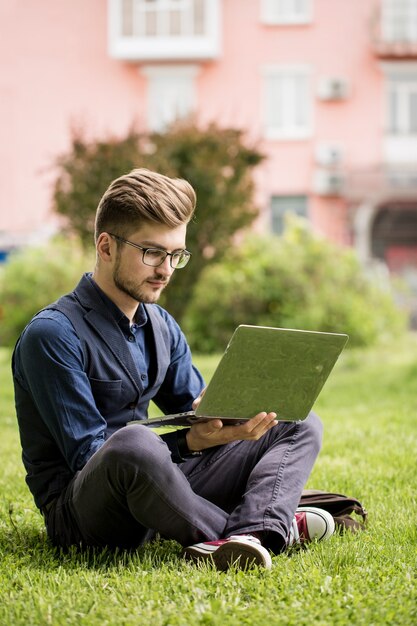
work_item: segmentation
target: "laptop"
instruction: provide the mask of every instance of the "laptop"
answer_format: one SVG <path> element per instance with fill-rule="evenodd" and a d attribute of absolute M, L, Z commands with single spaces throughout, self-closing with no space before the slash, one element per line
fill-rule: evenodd
<path fill-rule="evenodd" d="M 337 360 L 348 340 L 348 335 L 344 334 L 247 325 L 240 325 L 236 329 L 208 385 L 197 410 L 130 422 L 156 427 L 165 426 L 188 426 L 198 421 L 220 418 L 226 424 L 236 424 L 250 419 L 262 411 L 277 413 L 277 419 L 281 421 L 294 421 L 306 419 Z"/>

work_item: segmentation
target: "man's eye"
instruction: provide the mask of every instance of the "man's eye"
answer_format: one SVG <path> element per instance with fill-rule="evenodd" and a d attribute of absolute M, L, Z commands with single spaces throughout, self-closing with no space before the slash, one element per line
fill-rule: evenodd
<path fill-rule="evenodd" d="M 166 257 L 166 253 L 164 251 L 156 249 L 148 249 L 146 252 L 147 257 L 154 259 L 163 259 Z"/>

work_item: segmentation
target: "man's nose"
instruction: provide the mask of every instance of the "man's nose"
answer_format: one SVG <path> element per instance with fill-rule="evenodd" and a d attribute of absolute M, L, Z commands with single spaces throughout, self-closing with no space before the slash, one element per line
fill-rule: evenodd
<path fill-rule="evenodd" d="M 157 269 L 162 273 L 167 276 L 171 276 L 174 271 L 174 267 L 173 269 L 170 262 L 171 258 L 168 254 L 167 256 L 163 262 Z"/>

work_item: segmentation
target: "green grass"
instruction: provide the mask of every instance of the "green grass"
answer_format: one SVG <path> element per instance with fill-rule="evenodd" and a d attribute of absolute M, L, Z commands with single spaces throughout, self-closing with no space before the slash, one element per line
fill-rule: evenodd
<path fill-rule="evenodd" d="M 369 523 L 366 531 L 357 535 L 334 536 L 327 543 L 311 545 L 307 551 L 274 557 L 272 571 L 218 573 L 208 566 L 198 568 L 182 561 L 180 546 L 173 542 L 162 542 L 148 546 L 134 553 L 98 551 L 62 554 L 51 547 L 45 537 L 42 523 L 25 485 L 14 413 L 9 367 L 10 352 L 0 349 L 0 625 L 136 625 L 159 626 L 262 624 L 275 625 L 362 625 L 417 625 L 417 528 L 416 524 L 417 438 L 417 337 L 410 336 L 403 342 L 366 351 L 348 351 L 343 355 L 320 397 L 316 407 L 325 425 L 324 446 L 307 486 L 354 495 L 369 509 Z M 198 363 L 209 377 L 217 358 L 198 358 Z"/>

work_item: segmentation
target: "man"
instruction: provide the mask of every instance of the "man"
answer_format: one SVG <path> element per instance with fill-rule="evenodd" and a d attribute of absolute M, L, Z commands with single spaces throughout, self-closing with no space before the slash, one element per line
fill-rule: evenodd
<path fill-rule="evenodd" d="M 161 435 L 143 425 L 125 426 L 128 421 L 146 418 L 151 398 L 165 414 L 189 410 L 197 405 L 204 389 L 204 381 L 194 365 L 184 336 L 174 319 L 156 303 L 175 270 L 183 269 L 191 257 L 186 248 L 186 230 L 195 208 L 195 192 L 186 181 L 167 177 L 141 168 L 113 181 L 99 203 L 95 222 L 96 264 L 93 274 L 85 274 L 74 291 L 41 311 L 31 320 L 17 343 L 13 357 L 16 407 L 28 485 L 45 520 L 48 535 L 56 546 L 85 545 L 134 548 L 152 539 L 157 534 L 180 542 L 188 559 L 212 559 L 220 570 L 235 562 L 243 569 L 253 564 L 271 567 L 270 552 L 277 554 L 296 541 L 326 538 L 335 530 L 332 516 L 314 508 L 296 512 L 301 493 L 321 446 L 321 423 L 313 413 L 304 421 L 290 424 L 278 423 L 276 413 L 260 413 L 244 424 L 224 427 L 220 419 L 192 425 L 189 429 Z"/>

